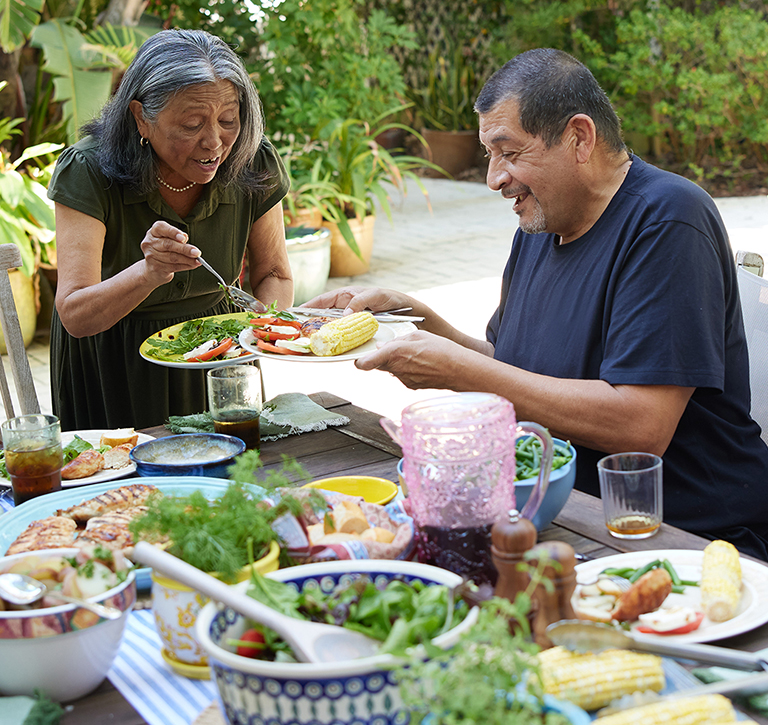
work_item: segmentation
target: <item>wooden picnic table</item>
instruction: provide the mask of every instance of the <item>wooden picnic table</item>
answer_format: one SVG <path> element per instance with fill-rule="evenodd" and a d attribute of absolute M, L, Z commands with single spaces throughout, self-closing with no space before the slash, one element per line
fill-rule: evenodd
<path fill-rule="evenodd" d="M 397 464 L 401 454 L 400 448 L 384 431 L 379 424 L 380 416 L 329 393 L 317 393 L 310 396 L 316 403 L 350 418 L 348 425 L 261 443 L 261 456 L 267 470 L 281 467 L 283 455 L 295 458 L 306 470 L 313 479 L 338 475 L 373 475 L 397 482 Z M 539 541 L 556 540 L 568 542 L 575 551 L 588 557 L 597 558 L 625 552 L 655 549 L 688 549 L 701 550 L 709 543 L 706 539 L 665 524 L 657 534 L 647 540 L 622 540 L 611 537 L 604 524 L 601 500 L 574 490 L 562 511 L 550 527 L 540 533 Z M 72 707 L 62 719 L 62 725 L 89 725 L 106 722 L 116 725 L 144 725 L 145 721 L 106 679 L 94 693 L 71 703 Z M 768 646 L 768 623 L 746 633 L 720 641 L 715 644 L 753 652 Z M 141 431 L 157 438 L 172 434 L 163 425 Z M 755 721 L 768 725 L 768 719 L 749 714 Z"/>

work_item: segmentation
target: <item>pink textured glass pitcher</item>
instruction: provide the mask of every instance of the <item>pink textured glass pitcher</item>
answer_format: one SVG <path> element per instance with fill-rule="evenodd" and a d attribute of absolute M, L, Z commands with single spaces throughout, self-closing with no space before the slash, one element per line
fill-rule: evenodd
<path fill-rule="evenodd" d="M 400 425 L 388 419 L 381 419 L 381 425 L 403 449 L 404 475 L 415 523 L 419 530 L 417 548 L 420 560 L 472 578 L 477 583 L 495 583 L 496 575 L 490 556 L 490 531 L 493 523 L 508 516 L 510 510 L 515 508 L 514 484 L 516 439 L 522 435 L 533 435 L 541 441 L 543 449 L 542 462 L 537 482 L 521 514 L 529 519 L 534 516 L 545 494 L 551 468 L 553 446 L 548 432 L 540 425 L 528 422 L 517 425 L 513 404 L 498 395 L 486 393 L 459 393 L 416 403 L 404 409 Z"/>

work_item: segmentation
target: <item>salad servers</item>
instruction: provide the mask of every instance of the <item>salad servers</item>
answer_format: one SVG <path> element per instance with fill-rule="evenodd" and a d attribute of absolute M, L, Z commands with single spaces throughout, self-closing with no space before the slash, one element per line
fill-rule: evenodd
<path fill-rule="evenodd" d="M 213 600 L 224 603 L 241 614 L 272 629 L 288 643 L 299 661 L 315 663 L 329 663 L 371 656 L 377 653 L 380 643 L 360 633 L 334 625 L 310 622 L 285 615 L 238 591 L 234 588 L 146 542 L 139 542 L 134 546 L 133 559 L 208 596 Z"/>
<path fill-rule="evenodd" d="M 210 265 L 201 256 L 197 258 L 201 265 L 217 278 L 226 291 L 233 304 L 244 309 L 258 313 L 262 313 L 267 311 L 267 307 L 260 301 L 240 288 L 233 285 L 228 285 L 215 269 Z"/>
<path fill-rule="evenodd" d="M 15 605 L 22 606 L 31 604 L 46 596 L 56 597 L 65 603 L 71 603 L 88 610 L 107 620 L 119 619 L 123 615 L 122 611 L 114 607 L 106 606 L 79 598 L 66 595 L 55 589 L 49 589 L 44 583 L 26 575 L 15 573 L 2 573 L 0 577 L 0 597 L 10 603 Z"/>
<path fill-rule="evenodd" d="M 553 643 L 578 652 L 593 652 L 605 649 L 626 649 L 689 659 L 708 664 L 743 670 L 754 671 L 768 670 L 768 662 L 758 654 L 717 646 L 694 643 L 681 643 L 668 640 L 656 635 L 645 635 L 626 632 L 611 625 L 582 620 L 562 620 L 549 625 L 546 631 L 548 636 Z"/>
<path fill-rule="evenodd" d="M 372 312 L 372 316 L 379 321 L 384 322 L 420 322 L 425 319 L 421 316 L 410 316 L 399 314 L 400 313 L 410 311 L 412 307 L 404 307 L 391 310 Z M 301 307 L 291 307 L 286 310 L 294 315 L 312 317 L 316 316 L 337 317 L 342 317 L 344 312 L 344 308 L 313 308 L 299 306 Z"/>

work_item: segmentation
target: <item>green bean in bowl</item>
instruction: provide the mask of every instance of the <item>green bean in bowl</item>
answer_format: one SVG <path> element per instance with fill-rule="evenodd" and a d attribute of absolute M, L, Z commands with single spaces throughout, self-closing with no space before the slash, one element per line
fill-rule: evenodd
<path fill-rule="evenodd" d="M 547 527 L 558 514 L 565 504 L 573 488 L 576 475 L 576 451 L 570 442 L 553 438 L 553 463 L 547 491 L 537 513 L 533 516 L 532 521 L 539 531 Z M 516 508 L 522 510 L 535 484 L 540 468 L 542 448 L 540 442 L 533 436 L 525 436 L 518 439 L 516 446 L 516 479 L 515 486 Z"/>

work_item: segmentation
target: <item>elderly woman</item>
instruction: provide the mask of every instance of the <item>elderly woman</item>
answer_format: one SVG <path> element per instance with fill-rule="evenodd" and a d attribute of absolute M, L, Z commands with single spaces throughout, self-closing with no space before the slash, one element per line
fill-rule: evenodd
<path fill-rule="evenodd" d="M 65 430 L 149 426 L 163 423 L 168 417 L 206 410 L 204 371 L 175 369 L 148 363 L 139 356 L 139 345 L 152 333 L 179 322 L 232 311 L 215 278 L 199 264 L 202 255 L 228 282 L 237 279 L 247 252 L 251 288 L 258 298 L 283 308 L 292 304 L 293 287 L 285 241 L 281 201 L 290 185 L 278 155 L 264 135 L 259 97 L 241 61 L 224 42 L 202 31 L 162 31 L 144 43 L 100 117 L 85 127 L 87 136 L 61 154 L 48 193 L 56 203 L 58 282 L 51 332 L 51 368 L 53 407 Z"/>

